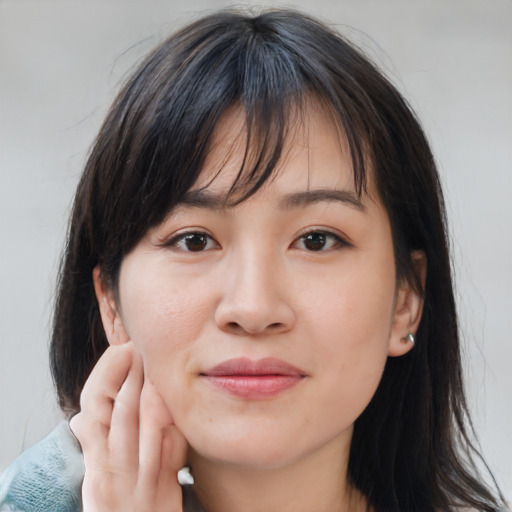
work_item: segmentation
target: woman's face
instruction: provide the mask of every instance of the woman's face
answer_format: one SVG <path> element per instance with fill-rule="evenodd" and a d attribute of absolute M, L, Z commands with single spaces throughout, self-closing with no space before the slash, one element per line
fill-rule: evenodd
<path fill-rule="evenodd" d="M 154 383 L 196 456 L 245 466 L 279 467 L 326 448 L 347 449 L 354 423 L 374 394 L 389 353 L 397 356 L 411 348 L 399 340 L 408 333 L 410 290 L 397 289 L 392 239 L 388 217 L 370 183 L 370 197 L 356 195 L 348 151 L 336 128 L 320 108 L 311 108 L 306 124 L 299 127 L 289 143 L 275 179 L 235 208 L 222 204 L 244 157 L 239 115 L 231 112 L 219 124 L 211 153 L 203 171 L 187 200 L 156 228 L 150 230 L 122 262 L 116 310 L 118 317 L 110 342 L 132 341 L 143 358 L 146 376 Z M 212 180 L 220 166 L 223 170 Z"/>

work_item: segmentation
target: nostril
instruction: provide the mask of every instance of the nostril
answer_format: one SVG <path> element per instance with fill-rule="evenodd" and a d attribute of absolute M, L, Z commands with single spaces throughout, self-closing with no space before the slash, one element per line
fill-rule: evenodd
<path fill-rule="evenodd" d="M 245 333 L 243 328 L 239 323 L 235 322 L 230 322 L 226 324 L 226 330 L 234 334 L 241 334 Z"/>
<path fill-rule="evenodd" d="M 261 329 L 253 329 L 248 325 L 244 325 L 237 322 L 232 321 L 225 324 L 225 329 L 233 333 L 242 334 L 256 334 L 265 331 L 265 330 L 270 331 L 278 331 L 282 328 L 284 324 L 280 322 L 276 322 L 268 325 L 265 329 L 259 330 Z"/>

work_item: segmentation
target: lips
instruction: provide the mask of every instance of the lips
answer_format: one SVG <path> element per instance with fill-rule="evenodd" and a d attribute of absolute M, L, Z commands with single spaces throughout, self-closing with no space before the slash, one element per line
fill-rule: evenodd
<path fill-rule="evenodd" d="M 247 358 L 237 358 L 225 361 L 202 373 L 201 374 L 210 384 L 218 390 L 233 396 L 246 399 L 257 400 L 271 398 L 299 384 L 306 376 L 305 372 L 281 360 L 273 358 L 266 358 L 254 361 Z"/>

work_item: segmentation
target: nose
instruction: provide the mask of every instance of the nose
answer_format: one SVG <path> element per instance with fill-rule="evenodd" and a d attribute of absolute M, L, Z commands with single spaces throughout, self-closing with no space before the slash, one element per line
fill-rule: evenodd
<path fill-rule="evenodd" d="M 254 254 L 248 257 L 239 256 L 227 266 L 222 285 L 223 293 L 215 312 L 215 321 L 220 330 L 240 335 L 248 335 L 277 334 L 290 330 L 295 322 L 295 312 L 288 298 L 289 292 L 286 282 L 285 272 L 277 263 L 279 258 L 273 258 L 269 254 L 265 257 Z"/>

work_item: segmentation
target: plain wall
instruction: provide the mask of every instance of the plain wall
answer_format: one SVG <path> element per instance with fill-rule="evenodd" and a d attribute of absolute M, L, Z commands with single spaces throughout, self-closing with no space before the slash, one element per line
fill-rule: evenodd
<path fill-rule="evenodd" d="M 0 471 L 24 449 L 47 433 L 60 419 L 48 370 L 47 352 L 54 283 L 72 195 L 93 138 L 122 79 L 133 64 L 164 36 L 204 10 L 230 5 L 226 2 L 189 0 L 185 10 L 178 1 L 0 1 Z M 431 139 L 444 181 L 450 219 L 470 402 L 483 450 L 507 496 L 512 496 L 512 166 L 512 2 L 508 0 L 337 0 L 314 0 L 280 4 L 304 9 L 332 23 L 363 47 L 383 67 L 416 109 Z"/>

